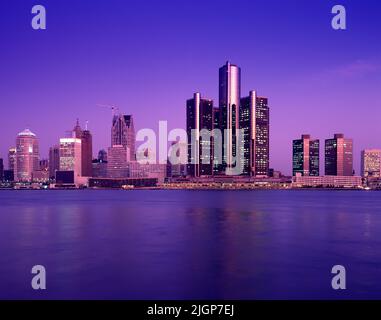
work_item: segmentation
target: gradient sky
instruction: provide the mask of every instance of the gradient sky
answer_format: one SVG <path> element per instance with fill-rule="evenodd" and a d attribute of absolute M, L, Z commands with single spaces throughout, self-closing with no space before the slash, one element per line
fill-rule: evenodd
<path fill-rule="evenodd" d="M 0 141 L 0 157 L 6 157 L 7 149 L 15 144 L 16 134 L 27 127 L 38 135 L 42 157 L 47 157 L 48 148 L 73 127 L 78 117 L 83 125 L 87 120 L 94 137 L 94 153 L 110 144 L 111 111 L 96 106 L 97 102 L 118 105 L 123 112 L 134 115 L 136 127 L 158 129 L 158 120 L 168 120 L 170 128 L 185 128 L 185 101 L 196 91 L 218 103 L 218 68 L 228 60 L 242 68 L 242 96 L 252 89 L 268 97 L 271 110 L 271 166 L 291 174 L 292 140 L 304 133 L 309 133 L 323 141 L 339 131 L 355 140 L 355 170 L 359 171 L 360 150 L 364 148 L 381 148 L 381 1 L 361 0 L 232 0 L 153 1 L 131 0 L 27 0 L 3 1 L 0 22 L 0 108 L 1 112 Z M 331 7 L 336 4 L 344 4 L 347 10 L 347 31 L 334 31 L 331 27 Z M 47 31 L 36 31 L 31 28 L 31 7 L 36 4 L 45 5 L 47 10 Z"/>

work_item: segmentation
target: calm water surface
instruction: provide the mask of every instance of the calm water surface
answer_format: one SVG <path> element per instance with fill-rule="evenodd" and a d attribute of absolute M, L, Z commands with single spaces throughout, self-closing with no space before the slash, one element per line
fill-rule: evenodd
<path fill-rule="evenodd" d="M 52 299 L 254 299 L 381 298 L 381 192 L 335 191 L 107 191 L 88 191 L 0 191 L 0 298 Z M 339 292 L 331 290 L 331 267 L 337 264 L 343 264 L 347 270 L 347 290 Z M 31 267 L 38 263 L 47 268 L 47 291 L 34 291 L 31 287 Z"/>

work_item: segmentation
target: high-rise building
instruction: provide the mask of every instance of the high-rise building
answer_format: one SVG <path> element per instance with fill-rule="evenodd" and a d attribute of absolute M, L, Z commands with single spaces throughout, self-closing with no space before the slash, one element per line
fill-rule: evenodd
<path fill-rule="evenodd" d="M 82 154 L 81 139 L 75 138 L 60 138 L 60 148 L 59 152 L 60 160 L 60 171 L 73 171 L 75 180 L 82 176 L 82 163 L 81 165 L 82 158 Z"/>
<path fill-rule="evenodd" d="M 362 151 L 361 156 L 361 175 L 365 178 L 377 178 L 381 177 L 381 150 L 379 149 L 367 149 Z"/>
<path fill-rule="evenodd" d="M 8 169 L 12 171 L 15 171 L 16 157 L 16 148 L 14 147 L 15 148 L 10 148 L 8 152 Z"/>
<path fill-rule="evenodd" d="M 91 177 L 92 175 L 92 136 L 89 130 L 84 130 L 82 133 L 82 139 L 81 137 L 82 143 L 82 176 L 87 177 Z"/>
<path fill-rule="evenodd" d="M 129 176 L 130 150 L 126 147 L 122 145 L 114 145 L 108 149 L 107 176 L 110 178 L 125 178 Z"/>
<path fill-rule="evenodd" d="M 195 177 L 213 175 L 213 158 L 214 154 L 212 146 L 213 144 L 212 131 L 214 127 L 213 110 L 213 100 L 202 98 L 200 93 L 195 93 L 192 99 L 187 100 L 187 126 L 188 148 L 188 172 L 190 175 Z"/>
<path fill-rule="evenodd" d="M 330 176 L 353 176 L 353 140 L 345 138 L 343 134 L 335 134 L 333 139 L 327 139 L 325 142 L 325 175 Z"/>
<path fill-rule="evenodd" d="M 129 149 L 129 157 L 133 162 L 135 159 L 135 134 L 134 123 L 132 115 L 126 115 L 116 114 L 113 118 L 112 122 L 111 137 L 111 146 L 117 145 L 119 146 L 121 145 Z"/>
<path fill-rule="evenodd" d="M 242 152 L 242 156 L 239 160 L 243 169 L 243 174 L 248 175 L 255 176 L 255 166 L 256 136 L 256 104 L 257 96 L 255 91 L 251 91 L 249 96 L 242 98 L 240 103 L 239 122 L 240 129 L 243 130 L 243 135 L 239 138 L 242 139 L 241 147 L 243 148 Z"/>
<path fill-rule="evenodd" d="M 301 139 L 293 140 L 293 175 L 296 176 L 298 172 L 303 176 L 319 176 L 319 156 L 320 144 L 319 140 L 311 139 L 311 136 L 306 134 L 307 135 L 302 135 Z"/>
<path fill-rule="evenodd" d="M 50 179 L 54 179 L 56 174 L 57 173 L 55 172 L 60 170 L 60 148 L 57 144 L 56 146 L 50 147 L 49 150 L 49 175 Z"/>
<path fill-rule="evenodd" d="M 19 133 L 16 139 L 16 152 L 15 175 L 15 181 L 32 182 L 33 171 L 38 170 L 39 166 L 39 150 L 38 141 L 35 134 L 28 129 L 26 129 Z"/>
<path fill-rule="evenodd" d="M 240 107 L 239 122 L 240 128 L 243 132 L 241 147 L 242 155 L 240 159 L 243 170 L 243 174 L 255 176 L 268 176 L 269 172 L 269 111 L 267 98 L 259 97 L 255 91 L 251 91 L 248 97 L 241 98 Z"/>
<path fill-rule="evenodd" d="M 223 170 L 227 167 L 232 167 L 236 166 L 235 159 L 237 152 L 236 148 L 237 144 L 236 138 L 239 128 L 239 116 L 241 77 L 241 72 L 239 67 L 228 62 L 219 69 L 219 97 L 220 119 L 220 128 L 222 131 L 223 145 L 226 145 L 223 156 L 223 163 L 220 170 Z"/>
<path fill-rule="evenodd" d="M 0 182 L 2 182 L 4 177 L 4 167 L 3 160 L 4 159 L 0 158 Z"/>
<path fill-rule="evenodd" d="M 87 177 L 91 177 L 92 175 L 92 136 L 89 130 L 83 130 L 80 126 L 79 121 L 77 118 L 77 122 L 73 130 L 73 137 L 78 138 L 76 139 L 81 139 L 81 157 L 82 157 L 81 161 L 82 165 L 81 172 L 82 176 Z"/>
<path fill-rule="evenodd" d="M 268 176 L 269 170 L 269 163 L 270 157 L 269 153 L 270 117 L 269 109 L 268 104 L 268 99 L 263 97 L 257 97 L 256 106 L 256 139 L 255 162 L 255 172 L 256 176 Z"/>

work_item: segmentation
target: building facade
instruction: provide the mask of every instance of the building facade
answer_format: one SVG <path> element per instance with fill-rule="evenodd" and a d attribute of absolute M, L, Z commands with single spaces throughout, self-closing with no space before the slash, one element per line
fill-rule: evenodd
<path fill-rule="evenodd" d="M 381 150 L 379 149 L 366 149 L 361 152 L 361 175 L 365 178 L 380 178 L 381 176 Z"/>
<path fill-rule="evenodd" d="M 15 180 L 22 182 L 32 182 L 33 172 L 39 170 L 39 147 L 37 138 L 35 134 L 28 129 L 26 129 L 18 134 L 16 141 L 16 149 L 15 174 Z"/>
<path fill-rule="evenodd" d="M 10 148 L 8 151 L 8 169 L 12 171 L 15 171 L 16 157 L 16 148 L 14 147 L 15 148 Z"/>
<path fill-rule="evenodd" d="M 55 145 L 57 146 L 50 147 L 49 150 L 49 175 L 50 179 L 55 179 L 56 170 L 57 172 L 60 168 L 60 149 L 59 145 Z"/>
<path fill-rule="evenodd" d="M 135 154 L 136 151 L 135 146 L 135 133 L 133 117 L 132 115 L 124 115 L 118 114 L 113 117 L 112 123 L 111 136 L 111 146 L 118 145 L 124 146 L 124 147 L 129 149 L 129 157 L 132 161 L 136 159 Z"/>
<path fill-rule="evenodd" d="M 335 134 L 333 139 L 327 139 L 325 142 L 325 176 L 353 176 L 353 140 L 345 138 L 343 134 Z"/>
<path fill-rule="evenodd" d="M 311 135 L 302 135 L 301 139 L 293 140 L 293 176 L 296 176 L 298 172 L 303 176 L 319 176 L 320 171 L 319 164 L 320 143 L 319 140 L 311 139 Z"/>
<path fill-rule="evenodd" d="M 237 135 L 239 128 L 239 111 L 241 92 L 241 71 L 239 67 L 226 61 L 226 64 L 219 69 L 219 97 L 220 119 L 220 128 L 222 132 L 223 145 L 225 145 L 223 156 L 223 162 L 220 171 L 224 171 L 226 167 L 233 167 L 236 165 L 237 145 Z"/>
<path fill-rule="evenodd" d="M 108 178 L 128 178 L 129 174 L 130 150 L 122 145 L 114 145 L 108 149 L 107 174 Z"/>
<path fill-rule="evenodd" d="M 212 136 L 214 127 L 213 110 L 213 101 L 209 99 L 203 99 L 200 93 L 195 93 L 192 99 L 187 100 L 186 107 L 186 114 L 188 145 L 188 174 L 194 177 L 213 175 L 214 140 Z"/>
<path fill-rule="evenodd" d="M 75 180 L 82 176 L 82 144 L 81 139 L 75 138 L 60 138 L 60 148 L 59 152 L 60 160 L 60 171 L 73 171 Z"/>

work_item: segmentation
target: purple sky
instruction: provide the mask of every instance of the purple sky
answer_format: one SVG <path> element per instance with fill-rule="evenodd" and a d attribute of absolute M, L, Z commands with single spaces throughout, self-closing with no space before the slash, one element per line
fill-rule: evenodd
<path fill-rule="evenodd" d="M 309 133 L 322 140 L 340 131 L 355 141 L 355 170 L 359 171 L 360 149 L 374 147 L 381 148 L 381 40 L 381 5 L 380 1 L 278 0 L 242 0 L 226 1 L 196 0 L 188 1 L 72 0 L 24 1 L 6 1 L 0 21 L 0 107 L 1 113 L 0 140 L 0 157 L 6 157 L 7 149 L 14 145 L 16 134 L 27 127 L 38 135 L 42 158 L 47 156 L 48 148 L 74 126 L 77 116 L 83 125 L 87 119 L 94 138 L 94 153 L 109 146 L 111 114 L 107 109 L 96 107 L 97 103 L 117 104 L 123 112 L 134 114 L 136 128 L 158 128 L 158 120 L 168 120 L 170 128 L 185 127 L 185 100 L 197 91 L 217 102 L 218 82 L 218 68 L 228 60 L 242 68 L 242 95 L 254 88 L 261 95 L 268 97 L 271 110 L 271 166 L 286 173 L 291 173 L 292 141 L 303 133 Z M 348 31 L 334 31 L 331 27 L 331 7 L 339 2 L 347 7 Z M 47 12 L 47 31 L 36 31 L 31 28 L 31 9 L 34 4 L 46 5 Z"/>

